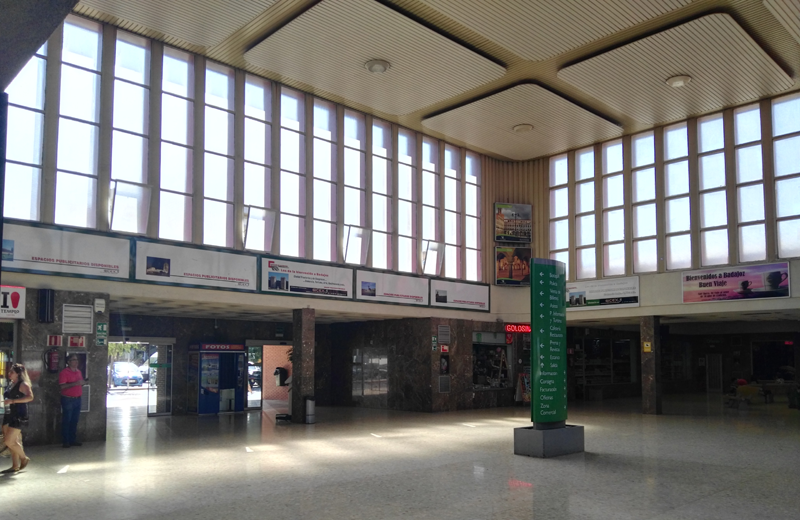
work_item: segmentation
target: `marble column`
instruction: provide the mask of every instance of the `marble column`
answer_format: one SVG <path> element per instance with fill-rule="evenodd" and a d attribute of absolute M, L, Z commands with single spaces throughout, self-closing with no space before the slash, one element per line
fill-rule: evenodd
<path fill-rule="evenodd" d="M 291 394 L 292 404 L 292 423 L 304 423 L 306 418 L 306 397 L 314 397 L 315 385 L 315 356 L 314 352 L 315 342 L 315 310 L 310 308 L 293 310 L 292 382 Z"/>
<path fill-rule="evenodd" d="M 642 378 L 642 414 L 662 414 L 661 356 L 660 325 L 660 318 L 656 316 L 646 316 L 640 318 L 641 356 Z"/>

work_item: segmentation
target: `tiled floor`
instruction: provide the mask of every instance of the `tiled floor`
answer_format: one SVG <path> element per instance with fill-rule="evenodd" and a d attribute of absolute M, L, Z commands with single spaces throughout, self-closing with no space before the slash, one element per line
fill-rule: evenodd
<path fill-rule="evenodd" d="M 513 455 L 512 428 L 529 425 L 528 411 L 522 408 L 469 411 L 435 415 L 346 408 L 317 408 L 317 425 L 274 424 L 269 413 L 207 417 L 145 418 L 142 409 L 111 408 L 107 443 L 87 443 L 82 448 L 33 447 L 28 450 L 33 461 L 25 472 L 0 477 L 0 518 L 33 520 L 56 519 L 345 519 L 691 519 L 800 519 L 800 412 L 788 409 L 786 402 L 755 405 L 744 411 L 723 409 L 720 396 L 673 396 L 665 401 L 665 416 L 643 416 L 637 399 L 572 404 L 569 422 L 585 425 L 586 453 L 551 459 L 535 459 Z"/>

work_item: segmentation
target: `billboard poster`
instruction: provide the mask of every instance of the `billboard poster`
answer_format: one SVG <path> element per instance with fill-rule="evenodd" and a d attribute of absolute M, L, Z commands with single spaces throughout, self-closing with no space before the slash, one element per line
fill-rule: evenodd
<path fill-rule="evenodd" d="M 567 310 L 584 310 L 612 307 L 616 308 L 629 307 L 636 307 L 640 306 L 639 295 L 639 277 L 626 277 L 618 278 L 580 282 L 567 282 L 565 298 Z"/>
<path fill-rule="evenodd" d="M 789 263 L 784 262 L 768 264 L 740 266 L 730 266 L 722 268 L 682 272 L 683 303 L 690 303 L 745 300 L 763 298 L 777 298 L 790 297 Z"/>
<path fill-rule="evenodd" d="M 130 240 L 61 230 L 10 224 L 5 224 L 3 229 L 2 252 L 2 261 L 3 269 L 12 269 L 38 271 L 84 276 L 92 276 L 128 279 L 130 271 Z"/>
<path fill-rule="evenodd" d="M 302 294 L 347 299 L 352 299 L 353 269 L 343 268 L 277 259 L 262 258 L 262 291 L 277 294 Z"/>
<path fill-rule="evenodd" d="M 463 309 L 477 311 L 489 311 L 489 285 L 470 284 L 446 281 L 442 280 L 430 280 L 431 306 Z"/>
<path fill-rule="evenodd" d="M 496 271 L 496 275 L 495 284 L 499 286 L 530 286 L 530 269 L 531 247 L 495 247 Z"/>
<path fill-rule="evenodd" d="M 257 268 L 256 257 L 226 253 L 215 251 L 160 244 L 143 241 L 136 241 L 136 267 L 135 276 L 137 280 L 155 282 L 256 291 Z"/>
<path fill-rule="evenodd" d="M 358 270 L 356 276 L 356 299 L 360 301 L 373 302 L 396 303 L 427 306 L 429 294 L 428 289 L 428 279 L 424 278 Z"/>
<path fill-rule="evenodd" d="M 532 240 L 532 206 L 527 204 L 495 203 L 495 241 L 502 242 L 509 242 L 530 243 Z"/>

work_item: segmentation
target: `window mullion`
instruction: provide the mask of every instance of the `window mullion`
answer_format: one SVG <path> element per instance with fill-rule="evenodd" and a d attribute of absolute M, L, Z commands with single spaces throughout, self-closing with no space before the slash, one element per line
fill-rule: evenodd
<path fill-rule="evenodd" d="M 373 209 L 373 115 L 366 114 L 364 118 L 364 136 L 365 141 L 364 148 L 365 169 L 364 174 L 364 227 L 371 230 L 370 235 L 370 242 L 367 251 L 366 265 L 372 267 L 374 246 Z"/>
<path fill-rule="evenodd" d="M 702 265 L 702 245 L 700 235 L 699 188 L 698 159 L 698 149 L 697 118 L 692 118 L 686 121 L 687 128 L 688 152 L 687 160 L 688 164 L 690 208 L 690 232 L 692 244 L 692 267 L 696 268 Z"/>
<path fill-rule="evenodd" d="M 152 39 L 150 51 L 150 87 L 148 121 L 148 172 L 147 183 L 151 190 L 148 223 L 146 236 L 157 239 L 160 225 L 160 214 L 161 144 L 162 85 L 163 67 L 163 44 Z"/>
<path fill-rule="evenodd" d="M 305 172 L 302 176 L 304 179 L 305 212 L 303 218 L 305 233 L 305 245 L 304 249 L 305 253 L 302 257 L 314 259 L 314 253 L 314 156 L 313 152 L 314 142 L 314 97 L 310 95 L 304 95 L 304 116 L 305 120 L 304 127 L 303 140 L 305 147 L 299 152 L 305 154 Z"/>
<path fill-rule="evenodd" d="M 389 212 L 392 216 L 389 229 L 391 249 L 389 256 L 388 268 L 395 271 L 399 271 L 399 148 L 398 144 L 399 134 L 399 127 L 395 124 L 391 124 L 391 141 L 392 153 L 390 165 L 391 185 L 390 207 Z"/>
<path fill-rule="evenodd" d="M 765 231 L 766 255 L 765 261 L 775 261 L 778 257 L 777 242 L 776 203 L 774 169 L 774 155 L 772 121 L 772 100 L 766 99 L 761 101 L 760 106 L 763 184 L 765 219 L 766 226 Z"/>
<path fill-rule="evenodd" d="M 733 109 L 727 109 L 723 113 L 724 144 L 725 162 L 728 227 L 729 253 L 729 262 L 737 265 L 739 257 L 739 245 L 738 200 L 738 185 L 736 173 L 736 161 L 735 138 L 734 116 Z"/>
<path fill-rule="evenodd" d="M 43 125 L 41 189 L 39 207 L 40 220 L 45 223 L 54 224 L 55 216 L 55 187 L 57 156 L 57 149 L 60 103 L 61 65 L 64 23 L 63 23 L 53 32 L 48 41 L 48 55 L 46 60 L 44 116 Z"/>
<path fill-rule="evenodd" d="M 245 137 L 244 133 L 245 89 L 246 74 L 242 70 L 234 69 L 234 80 L 233 84 L 234 94 L 233 152 L 233 202 L 234 206 L 233 215 L 233 248 L 239 250 L 244 250 L 244 225 L 243 221 L 244 211 L 244 147 Z"/>
<path fill-rule="evenodd" d="M 577 256 L 576 252 L 577 238 L 577 220 L 576 216 L 577 206 L 577 200 L 576 177 L 577 173 L 576 158 L 576 153 L 574 150 L 567 153 L 567 170 L 568 218 L 569 232 L 567 249 L 568 263 L 566 275 L 566 280 L 575 280 L 577 277 Z"/>
<path fill-rule="evenodd" d="M 102 47 L 100 75 L 100 83 L 98 147 L 98 157 L 96 199 L 96 228 L 101 231 L 108 231 L 110 227 L 108 208 L 108 201 L 110 190 L 111 168 L 111 157 L 115 71 L 116 45 L 116 27 L 103 23 L 102 39 L 101 43 Z"/>
<path fill-rule="evenodd" d="M 194 55 L 194 78 L 193 127 L 193 174 L 192 197 L 192 244 L 202 244 L 204 235 L 204 175 L 205 133 L 205 75 L 206 66 L 205 57 L 198 55 Z"/>
<path fill-rule="evenodd" d="M 622 137 L 623 153 L 623 168 L 621 173 L 623 176 L 623 203 L 622 207 L 624 208 L 623 219 L 625 229 L 623 242 L 625 253 L 625 269 L 624 276 L 634 273 L 633 256 L 633 224 L 632 201 L 632 140 L 630 135 Z"/>
<path fill-rule="evenodd" d="M 337 142 L 335 143 L 336 149 L 336 171 L 336 202 L 336 258 L 338 263 L 344 263 L 344 214 L 345 206 L 344 202 L 345 186 L 344 177 L 345 173 L 344 166 L 344 153 L 345 131 L 344 124 L 345 110 L 343 106 L 336 104 L 336 130 Z"/>
<path fill-rule="evenodd" d="M 594 145 L 594 171 L 595 195 L 595 278 L 602 278 L 604 271 L 604 244 L 605 240 L 604 229 L 604 212 L 603 195 L 604 191 L 603 174 L 603 145 L 599 143 Z"/>

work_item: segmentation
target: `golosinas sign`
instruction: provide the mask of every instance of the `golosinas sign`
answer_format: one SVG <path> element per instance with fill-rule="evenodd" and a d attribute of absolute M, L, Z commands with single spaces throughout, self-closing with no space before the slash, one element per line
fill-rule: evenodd
<path fill-rule="evenodd" d="M 0 286 L 0 318 L 13 319 L 25 319 L 26 291 L 25 287 L 7 286 Z"/>

